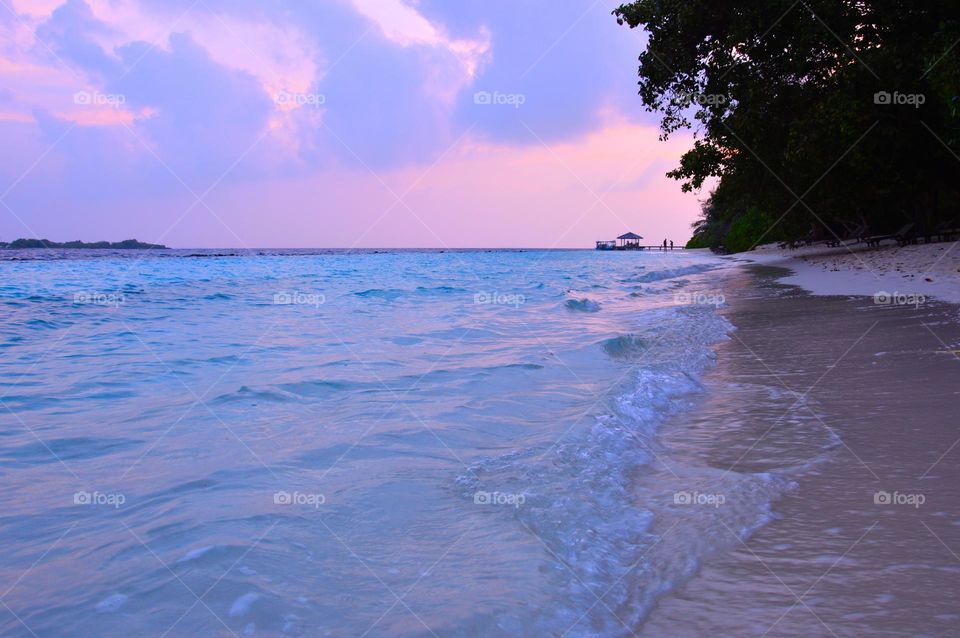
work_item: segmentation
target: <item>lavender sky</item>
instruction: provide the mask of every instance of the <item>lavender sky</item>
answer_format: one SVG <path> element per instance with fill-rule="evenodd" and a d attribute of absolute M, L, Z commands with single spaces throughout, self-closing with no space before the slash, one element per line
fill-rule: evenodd
<path fill-rule="evenodd" d="M 659 142 L 655 116 L 644 112 L 636 93 L 636 58 L 644 43 L 642 33 L 618 26 L 610 13 L 618 1 L 467 0 L 0 0 L 0 239 L 44 237 L 56 240 L 118 240 L 131 237 L 178 247 L 583 247 L 632 229 L 652 242 L 687 240 L 703 194 L 682 194 L 677 183 L 664 176 L 691 142 L 689 135 Z"/>

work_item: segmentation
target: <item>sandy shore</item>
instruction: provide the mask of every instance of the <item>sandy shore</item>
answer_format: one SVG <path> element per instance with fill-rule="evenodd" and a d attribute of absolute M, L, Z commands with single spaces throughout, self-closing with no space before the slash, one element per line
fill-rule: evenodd
<path fill-rule="evenodd" d="M 751 252 L 733 256 L 732 260 L 786 267 L 795 273 L 783 279 L 784 283 L 797 285 L 816 294 L 855 295 L 871 296 L 881 293 L 922 296 L 960 304 L 960 249 L 957 241 L 904 246 L 886 245 L 879 248 L 868 248 L 862 244 L 851 246 L 831 247 L 817 245 L 790 250 L 777 248 L 775 244 L 764 245 Z"/>
<path fill-rule="evenodd" d="M 753 533 L 729 528 L 730 545 L 718 548 L 685 586 L 660 601 L 637 635 L 642 636 L 928 636 L 954 636 L 960 626 L 960 430 L 956 419 L 960 401 L 960 329 L 957 307 L 928 299 L 914 305 L 877 303 L 871 298 L 845 296 L 909 288 L 899 282 L 916 283 L 924 295 L 948 298 L 959 277 L 944 282 L 959 255 L 945 257 L 930 267 L 932 282 L 902 276 L 895 265 L 927 263 L 945 244 L 863 254 L 873 272 L 856 269 L 857 258 L 841 255 L 791 255 L 786 263 L 798 274 L 760 264 L 732 270 L 723 284 L 728 304 L 725 314 L 738 330 L 718 350 L 718 367 L 705 377 L 706 397 L 690 413 L 679 416 L 663 428 L 664 465 L 679 459 L 724 473 L 774 474 L 788 479 L 793 487 L 773 503 L 773 520 Z M 799 281 L 819 292 L 835 290 L 843 296 L 816 296 L 781 282 Z M 697 488 L 705 494 L 723 489 L 708 482 Z M 835 282 L 822 270 L 847 269 Z M 767 250 L 770 264 L 785 259 Z"/>

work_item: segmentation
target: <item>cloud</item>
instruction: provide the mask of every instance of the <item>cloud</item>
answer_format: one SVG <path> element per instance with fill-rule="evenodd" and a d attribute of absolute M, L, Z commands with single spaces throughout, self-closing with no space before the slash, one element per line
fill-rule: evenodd
<path fill-rule="evenodd" d="M 176 173 L 208 181 L 219 176 L 256 144 L 264 134 L 274 105 L 255 78 L 246 72 L 231 70 L 217 64 L 189 35 L 177 34 L 170 37 L 169 51 L 147 49 L 147 43 L 133 43 L 118 51 L 125 64 L 138 60 L 139 72 L 126 74 L 107 85 L 111 93 L 122 95 L 130 107 L 151 113 L 138 122 L 138 127 L 158 149 L 157 153 Z"/>
<path fill-rule="evenodd" d="M 88 4 L 83 0 L 68 0 L 64 4 L 55 9 L 51 15 L 36 27 L 36 40 L 33 49 L 36 56 L 51 66 L 62 64 L 65 59 L 94 77 L 95 82 L 117 74 L 121 71 L 118 60 L 108 54 L 96 39 L 112 36 L 112 30 L 108 25 L 96 19 Z"/>
<path fill-rule="evenodd" d="M 102 40 L 116 38 L 118 30 L 98 19 L 84 0 L 69 0 L 37 26 L 37 38 L 60 65 L 67 64 L 75 75 L 56 104 L 33 107 L 37 123 L 48 144 L 58 139 L 61 120 L 81 125 L 57 146 L 56 153 L 70 158 L 74 181 L 99 183 L 112 173 L 117 179 L 114 188 L 144 187 L 143 180 L 159 173 L 155 170 L 145 171 L 141 179 L 129 180 L 123 167 L 146 159 L 194 189 L 203 189 L 224 173 L 263 137 L 275 105 L 258 79 L 245 70 L 222 66 L 188 33 L 173 32 L 162 45 L 138 40 L 108 48 Z M 166 186 L 169 174 L 161 180 Z"/>
<path fill-rule="evenodd" d="M 572 138 L 601 125 L 605 111 L 615 111 L 639 123 L 654 123 L 658 120 L 644 114 L 636 94 L 636 58 L 642 46 L 638 33 L 617 25 L 607 4 L 594 2 L 549 2 L 545 0 L 511 3 L 509 12 L 502 10 L 502 5 L 479 0 L 451 3 L 441 0 L 424 0 L 418 5 L 423 14 L 443 24 L 454 33 L 462 33 L 482 23 L 491 33 L 491 60 L 478 73 L 471 92 L 460 95 L 456 116 L 461 125 L 475 124 L 491 138 L 524 145 L 537 142 L 536 137 L 548 142 Z M 474 102 L 473 91 L 523 96 L 521 108 L 501 108 Z"/>

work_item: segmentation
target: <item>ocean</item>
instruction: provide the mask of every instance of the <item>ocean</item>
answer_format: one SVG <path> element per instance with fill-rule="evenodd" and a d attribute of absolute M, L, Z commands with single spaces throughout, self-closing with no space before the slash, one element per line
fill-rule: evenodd
<path fill-rule="evenodd" d="M 702 253 L 561 251 L 8 251 L 0 254 L 0 449 L 3 603 L 0 631 L 5 636 L 253 635 L 258 636 L 629 636 L 657 602 L 693 576 L 705 557 L 761 527 L 789 482 L 771 472 L 714 472 L 723 490 L 700 491 L 704 471 L 670 456 L 657 434 L 663 423 L 696 409 L 703 396 L 702 375 L 716 365 L 714 349 L 735 330 L 723 316 L 724 294 L 712 277 L 723 261 Z"/>

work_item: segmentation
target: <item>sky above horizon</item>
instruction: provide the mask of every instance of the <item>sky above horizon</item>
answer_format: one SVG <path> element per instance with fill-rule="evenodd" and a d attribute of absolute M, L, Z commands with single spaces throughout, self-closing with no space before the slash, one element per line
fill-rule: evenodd
<path fill-rule="evenodd" d="M 594 241 L 634 230 L 652 242 L 687 241 L 704 193 L 684 194 L 665 174 L 692 143 L 689 134 L 659 142 L 656 115 L 645 112 L 636 93 L 637 56 L 644 45 L 643 33 L 618 25 L 611 13 L 618 1 L 389 0 L 0 0 L 0 240 L 37 236 L 57 241 L 137 239 L 180 247 L 591 247 Z"/>

